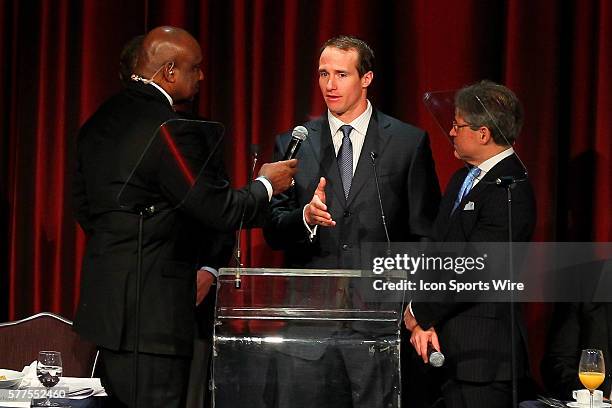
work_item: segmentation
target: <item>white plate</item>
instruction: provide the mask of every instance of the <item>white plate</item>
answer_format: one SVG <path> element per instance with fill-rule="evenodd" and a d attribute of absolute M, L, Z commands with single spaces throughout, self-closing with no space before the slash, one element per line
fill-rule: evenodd
<path fill-rule="evenodd" d="M 578 404 L 577 402 L 573 401 L 574 402 L 569 402 L 566 404 L 568 407 L 577 408 L 588 408 L 589 406 L 589 404 Z M 612 406 L 610 403 L 604 402 L 602 404 L 598 406 L 594 405 L 594 407 L 600 408 L 611 407 L 612 407 Z"/>
<path fill-rule="evenodd" d="M 9 388 L 16 386 L 21 382 L 24 377 L 24 373 L 17 371 L 5 369 L 0 369 L 0 376 L 4 376 L 7 378 L 4 380 L 0 380 L 0 389 Z"/>

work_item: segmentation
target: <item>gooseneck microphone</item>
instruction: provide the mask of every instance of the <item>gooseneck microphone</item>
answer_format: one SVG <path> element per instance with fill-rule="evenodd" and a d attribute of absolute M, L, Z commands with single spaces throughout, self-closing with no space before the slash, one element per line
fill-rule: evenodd
<path fill-rule="evenodd" d="M 445 358 L 444 354 L 439 351 L 433 347 L 432 343 L 428 344 L 428 349 L 427 351 L 429 364 L 433 367 L 440 367 L 444 364 Z"/>
<path fill-rule="evenodd" d="M 245 204 L 241 216 L 239 226 L 237 233 L 236 245 L 235 254 L 234 254 L 236 262 L 235 287 L 236 289 L 240 289 L 241 283 L 240 270 L 243 266 L 241 256 L 241 239 L 243 227 L 247 204 Z M 254 173 L 256 165 L 258 159 L 259 149 L 259 144 L 252 144 L 251 149 L 252 165 L 250 170 L 249 179 L 249 183 L 247 193 L 247 203 L 251 195 L 251 186 L 253 181 Z"/>
<path fill-rule="evenodd" d="M 287 148 L 283 157 L 283 160 L 289 160 L 295 158 L 300 148 L 301 144 L 308 136 L 308 130 L 303 126 L 296 126 L 292 132 L 292 137 Z"/>
<path fill-rule="evenodd" d="M 528 180 L 527 172 L 525 172 L 524 177 L 506 176 L 501 176 L 495 180 L 494 179 L 494 184 L 501 187 L 506 187 L 520 182 L 524 182 Z"/>
<path fill-rule="evenodd" d="M 387 244 L 387 254 L 390 254 L 390 239 L 386 222 L 386 219 L 380 191 L 379 183 L 376 166 L 376 159 L 378 156 L 375 151 L 370 152 L 370 156 L 373 168 L 375 182 L 377 193 L 381 214 L 382 223 L 385 233 Z"/>

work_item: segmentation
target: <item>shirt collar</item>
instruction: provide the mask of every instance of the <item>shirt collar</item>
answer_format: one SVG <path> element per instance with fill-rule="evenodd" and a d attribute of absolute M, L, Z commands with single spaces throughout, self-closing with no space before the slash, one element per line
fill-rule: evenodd
<path fill-rule="evenodd" d="M 154 82 L 149 82 L 149 84 L 153 86 L 159 90 L 167 99 L 171 107 L 172 105 L 173 107 L 173 100 L 171 96 L 160 86 Z"/>
<path fill-rule="evenodd" d="M 481 171 L 480 175 L 479 175 L 478 179 L 482 179 L 487 172 L 488 172 L 496 165 L 504 159 L 514 154 L 515 153 L 512 147 L 509 148 L 501 152 L 481 163 L 478 167 Z"/>
<path fill-rule="evenodd" d="M 367 134 L 367 130 L 372 113 L 373 109 L 371 104 L 369 100 L 367 100 L 367 105 L 366 110 L 360 115 L 348 124 L 352 126 L 357 132 L 363 135 Z M 345 123 L 336 117 L 332 115 L 329 109 L 327 114 L 330 130 L 332 136 L 336 134 L 338 130 L 341 126 L 345 125 Z"/>

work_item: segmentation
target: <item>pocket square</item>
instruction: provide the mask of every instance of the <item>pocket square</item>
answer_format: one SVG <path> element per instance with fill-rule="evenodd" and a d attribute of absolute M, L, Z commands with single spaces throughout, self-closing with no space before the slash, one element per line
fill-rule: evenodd
<path fill-rule="evenodd" d="M 464 211 L 473 211 L 474 209 L 474 202 L 470 201 L 464 206 Z"/>

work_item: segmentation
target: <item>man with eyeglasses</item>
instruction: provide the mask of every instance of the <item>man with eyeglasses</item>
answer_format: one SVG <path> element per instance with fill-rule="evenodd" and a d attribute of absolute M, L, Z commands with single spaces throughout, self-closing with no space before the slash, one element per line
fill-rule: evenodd
<path fill-rule="evenodd" d="M 455 156 L 466 164 L 452 176 L 440 205 L 440 210 L 434 226 L 436 240 L 442 242 L 503 242 L 508 240 L 509 228 L 506 190 L 496 185 L 494 180 L 506 176 L 519 180 L 512 189 L 512 241 L 530 241 L 535 225 L 535 200 L 531 185 L 526 177 L 526 170 L 512 147 L 522 127 L 523 115 L 521 104 L 513 92 L 503 86 L 487 80 L 461 89 L 455 96 L 455 116 L 450 133 Z M 410 341 L 425 363 L 428 359 L 428 344 L 446 354 L 445 379 L 441 390 L 446 408 L 491 407 L 505 408 L 512 406 L 512 385 L 511 356 L 513 346 L 517 352 L 515 363 L 520 383 L 524 385 L 528 368 L 524 340 L 518 334 L 514 345 L 511 341 L 510 305 L 503 303 L 432 303 L 412 302 L 404 315 L 405 325 L 412 333 Z"/>
<path fill-rule="evenodd" d="M 142 155 L 151 139 L 164 122 L 182 118 L 172 108 L 173 104 L 191 100 L 198 91 L 203 75 L 200 66 L 203 57 L 197 41 L 186 31 L 173 27 L 158 27 L 147 34 L 143 40 L 131 80 L 121 92 L 105 102 L 81 128 L 77 148 L 77 162 L 73 185 L 76 218 L 88 236 L 79 301 L 74 327 L 80 335 L 98 345 L 101 351 L 100 369 L 105 388 L 113 400 L 111 406 L 132 406 L 133 352 L 136 342 L 136 278 L 139 217 L 135 209 L 125 208 L 118 199 L 120 191 L 153 209 L 143 221 L 142 240 L 142 273 L 138 370 L 138 407 L 184 407 L 195 326 L 195 305 L 205 297 L 215 279 L 215 269 L 198 269 L 204 265 L 210 265 L 212 253 L 201 245 L 201 236 L 214 240 L 220 232 L 238 229 L 242 216 L 248 226 L 261 225 L 267 217 L 271 196 L 288 188 L 296 171 L 297 160 L 263 165 L 256 180 L 248 187 L 237 190 L 230 189 L 217 152 L 202 179 L 186 181 L 190 165 L 203 162 L 210 153 L 200 143 L 207 135 L 191 134 L 192 145 L 174 146 L 171 133 L 166 144 L 152 143 L 146 155 Z M 184 200 L 187 190 L 190 198 Z"/>

